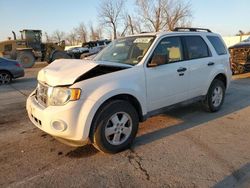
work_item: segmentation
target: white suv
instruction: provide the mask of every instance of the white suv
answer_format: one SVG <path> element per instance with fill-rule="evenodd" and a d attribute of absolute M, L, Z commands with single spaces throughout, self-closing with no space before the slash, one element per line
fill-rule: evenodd
<path fill-rule="evenodd" d="M 79 146 L 90 142 L 98 149 L 104 152 L 115 153 L 124 150 L 130 146 L 136 135 L 139 123 L 151 116 L 161 113 L 168 107 L 182 102 L 198 100 L 202 101 L 207 110 L 214 112 L 220 109 L 224 101 L 225 91 L 229 86 L 232 74 L 229 62 L 229 54 L 220 36 L 206 29 L 184 28 L 178 28 L 175 32 L 146 33 L 115 40 L 92 60 L 57 60 L 40 71 L 38 75 L 38 86 L 27 100 L 27 109 L 30 120 L 40 129 L 52 135 L 61 141 L 73 146 Z"/>

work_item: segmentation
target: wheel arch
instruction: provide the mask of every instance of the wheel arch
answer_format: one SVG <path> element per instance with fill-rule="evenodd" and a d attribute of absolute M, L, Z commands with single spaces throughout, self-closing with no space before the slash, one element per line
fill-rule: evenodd
<path fill-rule="evenodd" d="M 222 81 L 224 84 L 225 88 L 227 88 L 228 84 L 227 78 L 225 74 L 221 73 L 220 73 L 216 75 L 213 80 L 217 79 Z"/>
<path fill-rule="evenodd" d="M 136 110 L 138 114 L 139 120 L 140 122 L 144 121 L 142 107 L 138 99 L 134 96 L 130 94 L 122 93 L 124 94 L 118 94 L 110 97 L 102 102 L 97 109 L 94 114 L 93 118 L 92 118 L 90 123 L 88 136 L 90 139 L 91 141 L 91 135 L 93 135 L 93 131 L 96 129 L 93 126 L 94 122 L 97 118 L 98 113 L 102 110 L 103 107 L 111 101 L 116 100 L 121 100 L 129 102 Z"/>
<path fill-rule="evenodd" d="M 204 96 L 207 95 L 207 94 L 212 83 L 215 79 L 217 79 L 221 80 L 224 84 L 225 88 L 227 89 L 230 83 L 230 78 L 227 77 L 229 76 L 225 73 L 221 71 L 220 71 L 216 73 L 215 73 L 210 76 L 210 79 L 208 79 L 204 90 L 203 93 Z"/>
<path fill-rule="evenodd" d="M 104 106 L 109 102 L 113 100 L 123 100 L 129 102 L 136 110 L 138 114 L 138 116 L 140 121 L 143 121 L 143 115 L 142 108 L 138 99 L 134 96 L 130 94 L 119 94 L 115 95 L 109 98 L 102 103 L 98 109 L 96 113 L 97 113 L 99 109 L 100 109 Z"/>
<path fill-rule="evenodd" d="M 0 72 L 6 72 L 10 74 L 13 80 L 14 77 L 13 74 L 9 71 L 4 69 L 0 69 Z"/>

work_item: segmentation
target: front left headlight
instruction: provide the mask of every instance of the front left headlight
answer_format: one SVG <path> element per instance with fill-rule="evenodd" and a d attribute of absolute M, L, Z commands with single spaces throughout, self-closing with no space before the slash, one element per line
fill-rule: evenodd
<path fill-rule="evenodd" d="M 59 87 L 52 87 L 48 89 L 48 91 L 49 105 L 56 106 L 64 105 L 65 104 L 70 101 L 74 101 L 79 99 L 81 94 L 81 89 L 77 88 L 73 88 Z"/>

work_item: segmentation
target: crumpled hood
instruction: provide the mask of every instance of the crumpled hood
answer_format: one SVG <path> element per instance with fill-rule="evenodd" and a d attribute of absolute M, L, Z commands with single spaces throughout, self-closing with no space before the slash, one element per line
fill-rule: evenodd
<path fill-rule="evenodd" d="M 95 67 L 99 65 L 93 61 L 89 60 L 85 60 L 65 59 L 58 59 L 46 67 L 39 71 L 38 76 L 38 81 L 45 83 L 51 86 L 70 85 L 72 85 L 78 77 L 89 71 Z"/>

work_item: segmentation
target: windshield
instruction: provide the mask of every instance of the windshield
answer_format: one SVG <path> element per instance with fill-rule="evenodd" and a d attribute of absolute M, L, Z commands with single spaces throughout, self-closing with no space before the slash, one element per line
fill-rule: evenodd
<path fill-rule="evenodd" d="M 151 45 L 155 37 L 151 36 L 136 36 L 134 37 L 128 37 L 116 40 L 111 43 L 94 58 L 95 61 L 106 61 L 126 64 L 135 65 L 140 62 L 140 61 L 144 56 Z"/>

